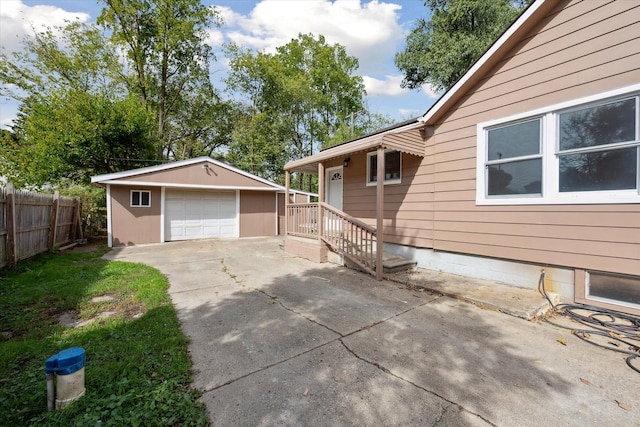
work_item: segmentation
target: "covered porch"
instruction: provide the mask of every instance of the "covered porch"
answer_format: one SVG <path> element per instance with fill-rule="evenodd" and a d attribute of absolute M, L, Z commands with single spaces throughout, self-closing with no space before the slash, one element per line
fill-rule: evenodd
<path fill-rule="evenodd" d="M 425 157 L 425 142 L 427 130 L 424 123 L 414 119 L 323 151 L 315 155 L 291 162 L 285 166 L 286 178 L 285 190 L 286 192 L 285 251 L 318 262 L 326 262 L 328 250 L 337 253 L 350 263 L 382 280 L 384 272 L 397 268 L 407 261 L 398 257 L 385 256 L 383 249 L 385 241 L 384 227 L 385 195 L 385 179 L 376 179 L 385 176 L 386 167 L 385 152 L 391 150 L 414 156 Z M 368 224 L 341 209 L 342 194 L 328 194 L 328 185 L 332 185 L 332 178 L 343 180 L 340 172 L 332 173 L 336 169 L 342 172 L 342 168 L 328 168 L 327 165 L 338 163 L 348 168 L 351 157 L 362 152 L 367 153 L 375 153 L 377 160 L 372 176 L 376 178 L 375 182 L 369 185 L 375 185 L 375 216 L 375 224 Z M 292 172 L 318 175 L 318 203 L 291 203 L 289 195 Z"/>

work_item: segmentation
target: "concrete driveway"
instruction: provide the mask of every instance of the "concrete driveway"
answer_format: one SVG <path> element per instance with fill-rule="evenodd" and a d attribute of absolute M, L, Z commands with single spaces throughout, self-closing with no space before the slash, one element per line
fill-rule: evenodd
<path fill-rule="evenodd" d="M 329 264 L 315 264 L 283 253 L 280 238 L 262 238 L 256 239 L 192 241 L 113 249 L 106 258 L 144 263 L 156 267 L 170 279 L 170 292 L 185 332 L 191 338 L 190 349 L 194 365 L 194 386 L 201 390 L 213 426 L 295 425 L 312 426 L 365 425 L 473 426 L 640 425 L 640 375 L 629 368 L 620 354 L 587 344 L 565 330 L 544 323 L 530 322 L 449 298 L 386 281 L 378 282 L 363 274 Z"/>

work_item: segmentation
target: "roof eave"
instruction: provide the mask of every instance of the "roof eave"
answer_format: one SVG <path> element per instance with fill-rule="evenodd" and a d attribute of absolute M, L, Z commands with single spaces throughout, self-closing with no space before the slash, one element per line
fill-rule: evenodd
<path fill-rule="evenodd" d="M 418 142 L 415 136 L 410 137 L 411 143 L 408 143 L 402 140 L 402 136 L 414 131 L 420 133 L 426 124 L 417 121 L 401 127 L 394 127 L 384 132 L 376 133 L 364 136 L 360 138 L 322 151 L 311 156 L 289 162 L 285 166 L 285 170 L 292 172 L 297 172 L 317 174 L 317 165 L 322 162 L 341 157 L 345 157 L 358 152 L 371 150 L 380 147 L 394 149 L 411 155 L 424 156 L 424 137 L 420 136 L 421 141 Z"/>
<path fill-rule="evenodd" d="M 500 59 L 505 52 L 509 50 L 549 11 L 557 5 L 557 1 L 543 0 L 536 0 L 524 10 L 521 14 L 471 67 L 418 121 L 432 126 L 454 105 L 462 98 L 467 91 L 477 83 Z"/>

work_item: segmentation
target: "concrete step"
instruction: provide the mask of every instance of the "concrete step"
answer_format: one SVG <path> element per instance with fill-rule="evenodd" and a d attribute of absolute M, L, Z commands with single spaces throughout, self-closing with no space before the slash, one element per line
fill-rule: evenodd
<path fill-rule="evenodd" d="M 390 274 L 409 271 L 415 269 L 417 262 L 398 255 L 383 253 L 383 272 L 386 274 Z M 337 254 L 330 251 L 330 254 L 334 254 L 335 258 L 329 257 L 329 261 L 340 264 L 359 271 L 364 271 L 357 265 L 349 260 L 348 256 L 341 257 Z"/>
<path fill-rule="evenodd" d="M 388 274 L 411 270 L 415 268 L 418 263 L 414 260 L 409 259 L 399 255 L 383 253 L 383 271 Z"/>

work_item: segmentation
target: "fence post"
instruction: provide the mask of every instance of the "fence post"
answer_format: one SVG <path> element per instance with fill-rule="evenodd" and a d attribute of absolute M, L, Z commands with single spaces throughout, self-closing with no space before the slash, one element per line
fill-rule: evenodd
<path fill-rule="evenodd" d="M 7 260 L 9 267 L 16 267 L 18 255 L 17 253 L 16 240 L 15 195 L 15 189 L 12 183 L 8 183 L 6 189 L 6 201 L 7 241 Z"/>
<path fill-rule="evenodd" d="M 78 199 L 74 199 L 73 215 L 72 224 L 71 226 L 69 239 L 73 242 L 78 238 L 83 240 L 83 233 L 81 216 L 82 206 L 82 202 Z"/>
<path fill-rule="evenodd" d="M 55 191 L 53 198 L 51 209 L 51 216 L 49 237 L 48 248 L 51 251 L 55 245 L 56 239 L 56 235 L 58 222 L 59 192 L 60 191 Z"/>

